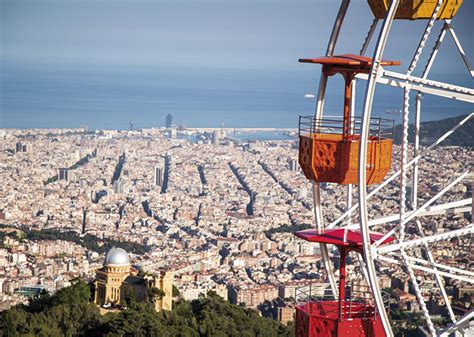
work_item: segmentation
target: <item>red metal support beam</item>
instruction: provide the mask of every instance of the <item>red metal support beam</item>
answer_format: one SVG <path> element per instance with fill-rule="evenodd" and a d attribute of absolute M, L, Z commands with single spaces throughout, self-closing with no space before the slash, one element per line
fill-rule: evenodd
<path fill-rule="evenodd" d="M 340 269 L 339 291 L 339 320 L 343 322 L 345 315 L 345 295 L 346 273 L 346 265 L 347 249 L 344 247 L 340 246 L 339 248 L 340 256 L 340 266 L 339 271 Z"/>

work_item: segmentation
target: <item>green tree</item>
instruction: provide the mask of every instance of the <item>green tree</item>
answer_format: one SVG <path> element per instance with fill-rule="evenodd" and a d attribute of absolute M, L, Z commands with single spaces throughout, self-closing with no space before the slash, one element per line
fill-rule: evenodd
<path fill-rule="evenodd" d="M 71 286 L 62 289 L 52 296 L 46 295 L 37 299 L 32 301 L 28 306 L 19 305 L 11 309 L 0 312 L 0 336 L 84 336 L 86 331 L 93 329 L 100 323 L 100 315 L 97 307 L 89 303 L 90 291 L 88 286 L 84 281 L 76 280 Z"/>
<path fill-rule="evenodd" d="M 163 290 L 156 287 L 148 287 L 147 289 L 147 293 L 148 301 L 153 303 L 156 299 L 161 299 L 165 296 L 165 292 Z"/>
<path fill-rule="evenodd" d="M 172 289 L 172 295 L 173 297 L 177 297 L 181 296 L 179 289 L 173 284 Z"/>

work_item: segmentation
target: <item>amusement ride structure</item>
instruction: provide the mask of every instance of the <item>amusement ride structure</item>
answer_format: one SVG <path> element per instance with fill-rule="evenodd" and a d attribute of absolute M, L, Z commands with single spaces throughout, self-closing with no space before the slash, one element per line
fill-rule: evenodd
<path fill-rule="evenodd" d="M 451 22 L 461 5 L 463 0 L 368 0 L 374 18 L 359 54 L 333 55 L 350 0 L 342 0 L 324 57 L 312 59 L 300 59 L 300 62 L 322 65 L 315 115 L 310 117 L 299 117 L 299 162 L 305 176 L 312 181 L 316 228 L 297 232 L 296 236 L 305 240 L 319 243 L 332 294 L 330 299 L 309 295 L 303 303 L 297 299 L 296 336 L 394 336 L 387 312 L 387 300 L 380 286 L 376 267 L 379 262 L 399 266 L 409 279 L 426 323 L 425 331 L 432 336 L 447 336 L 456 331 L 462 333 L 474 315 L 473 310 L 460 317 L 455 315 L 445 288 L 445 277 L 474 284 L 474 272 L 436 262 L 430 248 L 432 244 L 457 237 L 469 237 L 474 231 L 472 216 L 474 206 L 472 197 L 441 204 L 441 197 L 458 183 L 473 176 L 470 169 L 460 173 L 438 193 L 420 205 L 418 195 L 419 165 L 422 158 L 474 116 L 473 112 L 426 148 L 420 148 L 420 126 L 423 94 L 474 103 L 474 89 L 427 79 L 446 36 L 450 34 L 471 77 L 474 73 Z M 393 20 L 426 20 L 426 25 L 405 74 L 385 69 L 401 63 L 382 59 Z M 377 83 L 400 88 L 403 92 L 403 120 L 398 170 L 387 176 L 391 168 L 394 131 L 393 121 L 372 117 L 372 105 Z M 444 326 L 435 326 L 416 277 L 415 270 L 433 275 L 452 322 Z M 347 185 L 347 211 L 331 223 L 324 223 L 321 199 L 321 183 L 334 183 Z M 398 182 L 400 212 L 369 220 L 369 200 L 389 184 L 393 186 Z M 471 212 L 471 223 L 442 233 L 426 234 L 420 218 L 427 217 Z M 325 116 L 324 102 L 328 78 L 340 73 L 344 79 L 344 107 L 342 116 Z M 356 252 L 369 291 L 360 294 L 346 286 L 346 260 L 350 251 Z M 437 23 L 441 28 L 420 75 L 413 76 L 432 29 Z M 367 80 L 361 118 L 354 115 L 355 86 L 358 80 Z M 339 282 L 336 281 L 328 245 L 337 246 L 339 253 Z M 415 140 L 412 149 L 408 145 L 408 126 L 410 113 L 414 113 Z M 371 59 L 365 55 L 369 44 L 376 31 L 380 20 L 381 26 Z M 353 203 L 352 196 L 354 185 L 357 185 L 358 203 Z M 411 110 L 409 104 L 412 92 L 416 101 L 415 108 Z M 413 256 L 413 249 L 422 250 L 425 256 Z M 410 183 L 411 203 L 407 203 L 407 187 Z M 351 222 L 357 210 L 359 222 Z M 377 227 L 379 233 L 371 231 L 371 227 Z M 410 227 L 410 237 L 406 234 Z"/>

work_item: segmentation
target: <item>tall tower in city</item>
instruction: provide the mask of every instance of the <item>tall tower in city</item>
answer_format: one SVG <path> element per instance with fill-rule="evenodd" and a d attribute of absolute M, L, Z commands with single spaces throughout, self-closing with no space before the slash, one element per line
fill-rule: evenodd
<path fill-rule="evenodd" d="M 154 182 L 155 186 L 163 187 L 163 168 L 158 166 L 157 166 L 155 167 L 154 168 Z"/>
<path fill-rule="evenodd" d="M 86 231 L 86 224 L 87 210 L 84 206 L 83 208 L 82 225 L 81 234 L 84 235 Z"/>
<path fill-rule="evenodd" d="M 213 135 L 213 144 L 215 145 L 219 145 L 220 143 L 220 131 L 218 130 L 214 130 Z"/>
<path fill-rule="evenodd" d="M 298 169 L 298 164 L 297 160 L 292 158 L 288 158 L 288 166 L 290 171 L 297 171 Z"/>
<path fill-rule="evenodd" d="M 115 194 L 123 194 L 124 190 L 123 181 L 121 179 L 117 179 L 119 180 L 114 181 L 113 185 L 113 189 Z"/>
<path fill-rule="evenodd" d="M 62 180 L 69 181 L 69 169 L 67 168 L 59 168 L 58 171 L 58 180 Z"/>
<path fill-rule="evenodd" d="M 222 138 L 226 138 L 227 135 L 224 129 L 224 123 L 225 122 L 221 121 L 220 128 L 220 137 Z"/>
<path fill-rule="evenodd" d="M 16 153 L 21 152 L 29 152 L 31 150 L 31 146 L 30 144 L 26 144 L 19 142 L 17 142 L 15 147 L 16 151 L 15 151 Z"/>
<path fill-rule="evenodd" d="M 171 128 L 172 124 L 172 115 L 170 114 L 169 113 L 166 117 L 165 123 L 166 127 L 167 128 Z"/>

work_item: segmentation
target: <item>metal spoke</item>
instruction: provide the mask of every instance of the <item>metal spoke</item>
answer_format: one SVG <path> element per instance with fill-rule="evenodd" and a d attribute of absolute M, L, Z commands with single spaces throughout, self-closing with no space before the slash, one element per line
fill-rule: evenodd
<path fill-rule="evenodd" d="M 449 278 L 456 279 L 461 281 L 470 283 L 474 284 L 474 279 L 472 278 L 462 276 L 441 271 L 436 271 L 441 275 L 442 275 Z M 384 256 L 380 256 L 377 258 L 381 261 L 383 261 L 399 265 L 403 264 L 402 263 L 402 262 L 392 257 Z M 418 265 L 411 265 L 412 268 L 430 273 L 435 273 L 435 270 L 431 268 Z"/>
<path fill-rule="evenodd" d="M 470 174 L 470 170 L 467 170 L 452 182 L 449 184 L 437 194 L 429 200 L 421 207 L 414 211 L 413 211 L 396 226 L 382 237 L 382 238 L 375 242 L 374 246 L 378 246 L 383 243 L 386 239 L 394 234 L 398 228 L 402 228 L 402 226 L 409 222 L 425 209 L 442 196 L 454 186 Z"/>
<path fill-rule="evenodd" d="M 452 322 L 456 322 L 456 318 L 453 311 L 448 297 L 444 285 L 444 283 L 438 270 L 431 251 L 428 244 L 424 243 L 423 245 L 429 261 L 432 267 L 435 272 L 435 278 L 439 289 L 446 304 L 447 309 Z M 416 221 L 417 227 L 421 237 L 425 236 L 421 223 L 419 220 Z"/>
<path fill-rule="evenodd" d="M 447 28 L 454 41 L 457 48 L 460 53 L 463 60 L 472 78 L 473 77 L 474 79 L 474 71 L 471 67 L 469 60 L 454 30 L 451 25 L 451 20 L 447 20 L 446 22 L 447 24 Z"/>
<path fill-rule="evenodd" d="M 451 325 L 445 329 L 439 332 L 438 336 L 442 337 L 446 337 L 453 332 L 456 331 L 460 330 L 460 328 L 464 327 L 463 325 L 468 323 L 470 320 L 474 318 L 474 310 L 472 310 L 460 318 L 457 322 Z"/>
<path fill-rule="evenodd" d="M 377 248 L 377 253 L 382 254 L 407 248 L 413 248 L 421 245 L 425 243 L 432 243 L 449 239 L 456 237 L 468 235 L 474 233 L 474 225 L 472 224 L 464 228 L 459 229 L 450 231 L 446 233 L 436 234 L 429 236 L 424 236 L 426 237 L 411 240 L 402 242 L 401 243 L 385 245 Z"/>
<path fill-rule="evenodd" d="M 460 269 L 458 268 L 449 266 L 434 262 L 432 263 L 423 259 L 410 256 L 408 260 L 413 261 L 422 264 L 428 265 L 432 265 L 440 269 L 443 269 L 450 272 L 460 274 L 465 274 L 463 275 L 474 277 L 474 272 L 469 271 Z M 395 252 L 391 252 L 386 255 L 395 256 L 399 254 Z"/>
<path fill-rule="evenodd" d="M 472 90 L 464 87 L 456 86 L 445 83 L 423 79 L 418 77 L 411 76 L 407 79 L 406 75 L 390 71 L 384 71 L 377 79 L 377 83 L 383 84 L 400 88 L 404 88 L 411 83 L 411 91 L 416 91 L 436 96 L 459 100 L 470 103 L 474 103 L 474 98 Z M 369 75 L 360 73 L 355 76 L 357 79 L 368 80 Z M 409 84 L 406 83 L 408 79 Z"/>
<path fill-rule="evenodd" d="M 367 34 L 361 49 L 360 51 L 360 55 L 364 55 L 369 45 L 376 28 L 379 20 L 377 20 L 379 19 L 374 17 L 374 18 Z"/>
<path fill-rule="evenodd" d="M 452 214 L 469 212 L 471 209 L 471 207 L 461 207 L 459 206 L 471 205 L 472 201 L 472 198 L 468 198 L 461 200 L 437 205 L 426 208 L 417 214 L 416 217 L 445 214 Z M 390 223 L 399 220 L 399 214 L 394 214 L 370 220 L 369 221 L 369 227 L 372 227 L 378 225 Z M 340 228 L 349 229 L 358 229 L 358 223 L 354 223 L 349 225 L 343 226 Z"/>
<path fill-rule="evenodd" d="M 394 17 L 399 4 L 399 0 L 392 0 L 381 29 L 372 60 L 372 65 L 366 90 L 363 114 L 363 120 L 362 129 L 360 133 L 360 140 L 358 164 L 358 179 L 359 187 L 358 189 L 360 226 L 363 244 L 363 250 L 365 258 L 368 280 L 383 327 L 387 336 L 392 337 L 393 335 L 388 316 L 385 310 L 376 273 L 373 252 L 373 248 L 371 245 L 368 225 L 367 202 L 367 183 L 366 178 L 367 146 L 372 106 L 378 75 L 381 69 L 380 64 Z"/>
<path fill-rule="evenodd" d="M 474 117 L 474 113 L 471 113 L 458 123 L 429 146 L 422 152 L 408 163 L 406 167 L 409 167 L 415 163 L 422 157 L 431 151 L 431 150 L 442 142 L 458 129 L 460 127 L 466 123 L 470 118 Z M 367 200 L 373 196 L 378 192 L 384 187 L 396 178 L 402 172 L 399 170 L 394 173 L 381 184 L 378 186 L 371 192 L 367 196 Z M 325 228 L 332 228 L 339 224 L 343 220 L 352 212 L 359 207 L 359 203 L 357 203 L 335 220 Z"/>
<path fill-rule="evenodd" d="M 351 0 L 342 0 L 331 34 L 326 51 L 326 56 L 333 56 L 338 37 L 350 2 Z M 329 252 L 326 244 L 321 243 L 320 246 L 321 253 L 325 268 L 333 294 L 337 297 L 338 289 L 335 276 L 333 270 L 332 263 L 330 259 Z M 315 222 L 318 230 L 319 231 L 323 230 L 324 226 L 320 196 L 320 187 L 318 183 L 314 182 L 312 184 Z M 315 118 L 320 118 L 323 116 L 324 108 L 324 99 L 327 85 L 328 77 L 323 71 L 321 74 L 318 91 L 317 102 L 315 112 Z"/>
<path fill-rule="evenodd" d="M 420 150 L 420 139 L 421 109 L 423 94 L 433 95 L 466 102 L 474 103 L 474 89 L 428 79 L 430 71 L 436 59 L 446 34 L 450 33 L 470 73 L 474 76 L 465 53 L 451 25 L 451 20 L 445 20 L 431 50 L 420 78 L 413 75 L 444 0 L 436 0 L 436 4 L 407 70 L 405 74 L 386 70 L 380 65 L 396 11 L 401 0 L 391 0 L 376 41 L 372 59 L 372 65 L 369 74 L 358 73 L 354 78 L 352 88 L 351 113 L 355 112 L 355 85 L 358 79 L 367 80 L 361 122 L 348 132 L 359 134 L 358 173 L 358 205 L 353 202 L 353 185 L 346 186 L 346 211 L 340 216 L 326 226 L 324 219 L 321 198 L 321 188 L 318 182 L 312 182 L 313 198 L 316 229 L 320 232 L 344 224 L 343 229 L 353 229 L 360 228 L 363 254 L 357 254 L 360 268 L 371 289 L 376 309 L 387 337 L 394 337 L 388 317 L 384 307 L 375 267 L 375 260 L 398 264 L 407 273 L 414 288 L 416 296 L 430 333 L 433 337 L 438 333 L 433 325 L 418 282 L 413 270 L 418 270 L 433 274 L 447 307 L 450 318 L 455 324 L 440 333 L 462 329 L 461 321 L 466 322 L 464 317 L 457 322 L 446 292 L 443 277 L 449 277 L 463 282 L 474 283 L 474 272 L 468 271 L 437 263 L 430 249 L 430 244 L 474 233 L 474 225 L 439 234 L 427 235 L 418 219 L 423 216 L 466 212 L 474 208 L 473 197 L 435 205 L 447 191 L 469 175 L 469 170 L 463 173 L 420 207 L 418 207 L 418 185 L 420 160 L 433 149 L 474 116 L 474 112 L 464 118 L 424 150 Z M 401 168 L 368 193 L 367 188 L 366 172 L 368 139 L 375 88 L 378 83 L 404 89 L 404 105 L 401 161 Z M 369 220 L 368 215 L 368 200 L 397 178 L 400 177 L 400 213 Z M 350 0 L 342 0 L 327 47 L 326 56 L 333 56 L 335 48 Z M 414 158 L 410 160 L 408 150 L 409 102 L 411 90 L 416 93 Z M 338 296 L 338 288 L 327 244 L 320 244 L 322 257 L 333 295 Z M 314 119 L 322 120 L 324 113 L 325 94 L 329 75 L 322 71 L 320 79 Z M 376 225 L 384 225 L 395 221 L 399 222 L 380 239 L 372 244 L 369 228 Z M 362 44 L 360 55 L 365 55 L 378 25 L 378 19 L 374 18 Z M 408 173 L 413 167 L 413 196 L 411 205 L 406 204 L 406 189 L 408 182 Z M 415 219 L 420 237 L 407 239 L 406 228 Z M 409 250 L 418 247 L 426 252 L 426 259 L 407 255 Z M 398 243 L 380 246 L 383 242 L 399 229 Z M 359 209 L 359 223 L 353 224 L 353 213 Z M 319 124 L 313 127 L 320 133 L 322 128 Z M 327 122 L 334 123 L 334 119 Z"/>

